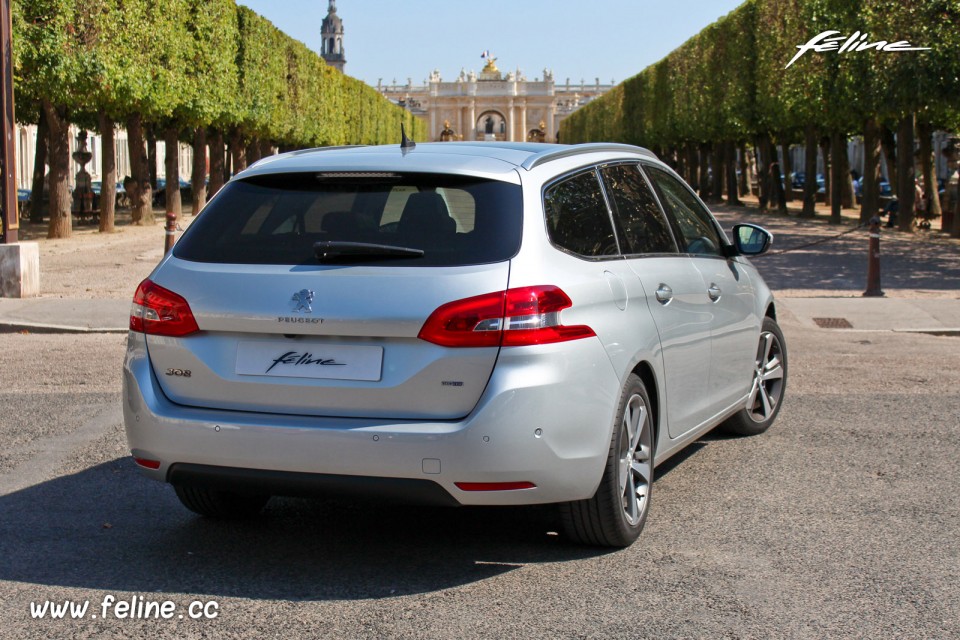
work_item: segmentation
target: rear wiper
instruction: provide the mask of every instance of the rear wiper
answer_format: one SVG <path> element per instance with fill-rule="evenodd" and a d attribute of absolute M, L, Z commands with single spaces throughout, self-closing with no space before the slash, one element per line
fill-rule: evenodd
<path fill-rule="evenodd" d="M 319 261 L 324 263 L 358 261 L 373 259 L 389 259 L 418 258 L 423 257 L 424 251 L 420 249 L 398 246 L 358 242 L 336 241 L 319 241 L 314 244 L 314 254 Z"/>

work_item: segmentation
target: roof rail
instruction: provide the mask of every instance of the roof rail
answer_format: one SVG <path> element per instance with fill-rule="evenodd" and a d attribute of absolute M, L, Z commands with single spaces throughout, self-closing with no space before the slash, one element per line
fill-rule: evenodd
<path fill-rule="evenodd" d="M 638 154 L 657 159 L 656 155 L 647 149 L 632 145 L 616 143 L 581 143 L 583 144 L 570 145 L 564 148 L 547 150 L 531 156 L 520 165 L 528 171 L 542 164 L 560 159 L 588 153 L 603 152 L 628 152 Z"/>
<path fill-rule="evenodd" d="M 346 149 L 367 146 L 369 145 L 341 145 L 337 146 L 318 147 L 301 149 L 289 152 L 289 155 L 296 156 L 313 152 L 317 152 L 333 150 Z"/>

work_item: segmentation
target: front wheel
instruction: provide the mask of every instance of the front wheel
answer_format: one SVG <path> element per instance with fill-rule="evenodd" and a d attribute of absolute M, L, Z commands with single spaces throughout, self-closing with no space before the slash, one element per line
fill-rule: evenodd
<path fill-rule="evenodd" d="M 607 461 L 599 487 L 591 499 L 561 504 L 561 515 L 567 536 L 579 543 L 598 546 L 625 547 L 634 542 L 641 532 L 648 514 L 653 480 L 653 465 L 654 447 L 653 424 L 648 393 L 644 384 L 638 376 L 630 374 L 622 392 L 613 431 Z"/>
<path fill-rule="evenodd" d="M 766 431 L 775 419 L 780 409 L 785 391 L 787 375 L 787 357 L 786 344 L 782 333 L 778 325 L 772 318 L 766 317 L 763 322 L 756 358 L 751 389 L 744 407 L 725 422 L 722 427 L 729 432 L 738 435 L 757 435 Z"/>

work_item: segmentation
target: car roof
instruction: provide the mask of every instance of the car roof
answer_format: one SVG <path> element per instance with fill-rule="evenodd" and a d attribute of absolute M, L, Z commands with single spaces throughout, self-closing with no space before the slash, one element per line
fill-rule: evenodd
<path fill-rule="evenodd" d="M 332 147 L 302 150 L 264 158 L 236 176 L 241 179 L 266 174 L 321 171 L 352 172 L 426 172 L 449 173 L 518 182 L 517 169 L 528 170 L 554 160 L 592 153 L 614 153 L 626 156 L 657 158 L 650 150 L 629 145 L 608 143 L 591 143 L 575 145 L 491 141 L 487 142 L 454 142 L 420 143 L 414 147 L 405 149 L 397 145 Z"/>

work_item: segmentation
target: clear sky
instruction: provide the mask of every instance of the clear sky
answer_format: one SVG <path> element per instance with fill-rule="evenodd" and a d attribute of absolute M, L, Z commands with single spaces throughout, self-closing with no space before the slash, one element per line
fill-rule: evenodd
<path fill-rule="evenodd" d="M 542 76 L 544 67 L 553 70 L 556 83 L 585 81 L 620 82 L 662 58 L 707 25 L 741 5 L 742 0 L 481 0 L 472 3 L 460 0 L 337 0 L 337 11 L 343 22 L 347 74 L 375 86 L 380 78 L 386 84 L 407 82 L 422 83 L 435 68 L 445 80 L 455 80 L 461 69 L 480 71 L 484 62 L 479 55 L 487 49 L 497 58 L 497 66 L 504 72 L 519 69 L 531 80 Z M 238 0 L 314 50 L 319 52 L 321 22 L 327 12 L 328 0 Z"/>

